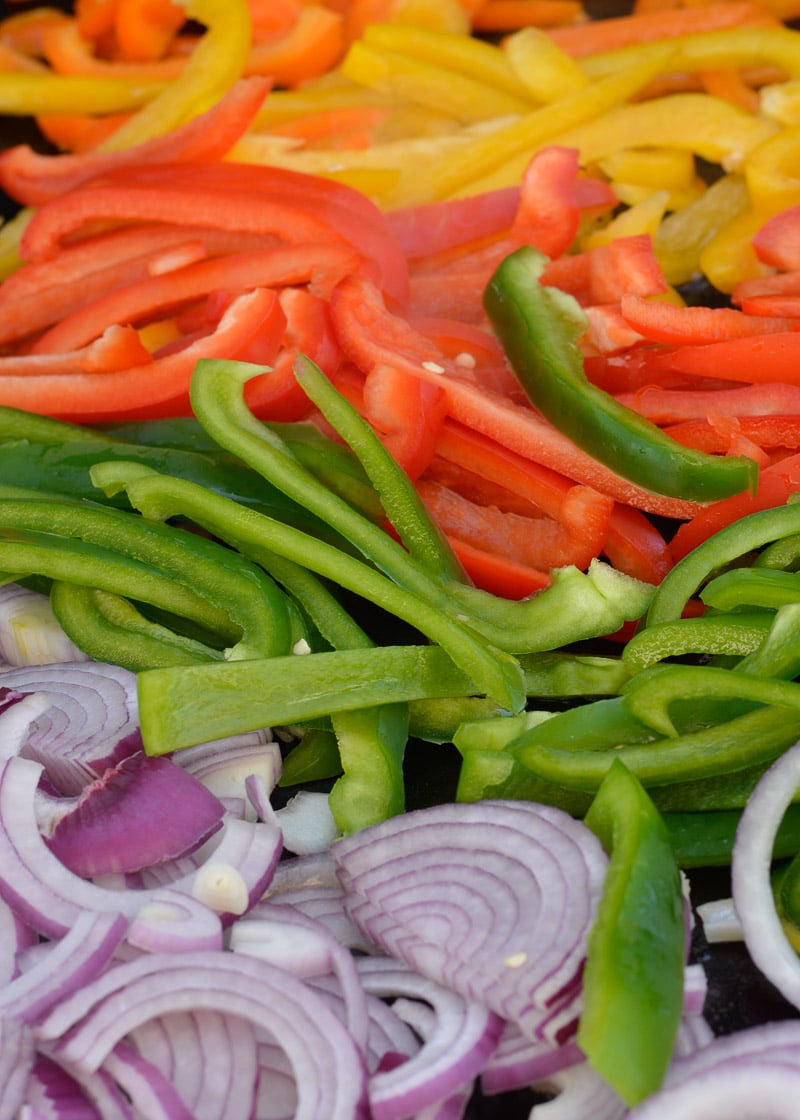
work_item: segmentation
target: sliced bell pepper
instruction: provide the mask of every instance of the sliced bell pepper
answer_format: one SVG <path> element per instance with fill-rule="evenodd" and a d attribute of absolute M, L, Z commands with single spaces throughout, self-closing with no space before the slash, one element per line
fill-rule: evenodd
<path fill-rule="evenodd" d="M 586 963 L 582 980 L 583 1004 L 576 1038 L 589 1063 L 628 1105 L 633 1106 L 658 1089 L 670 1063 L 682 1012 L 685 951 L 685 928 L 682 889 L 677 861 L 662 819 L 643 787 L 619 760 L 608 771 L 584 819 L 609 852 L 610 861 L 595 921 L 589 933 Z"/>
<path fill-rule="evenodd" d="M 702 377 L 745 383 L 784 382 L 796 385 L 800 379 L 798 358 L 800 354 L 800 334 L 793 323 L 792 329 L 769 333 L 764 332 L 700 345 L 685 345 L 659 351 L 647 356 L 649 367 L 655 371 L 670 370 Z"/>
<path fill-rule="evenodd" d="M 575 301 L 552 288 L 543 287 L 539 282 L 544 262 L 540 254 L 527 246 L 504 260 L 496 272 L 485 294 L 484 303 L 518 376 L 533 403 L 559 428 L 596 457 L 635 482 L 655 492 L 701 501 L 724 497 L 752 487 L 757 479 L 757 465 L 748 459 L 716 458 L 686 450 L 587 381 L 575 342 L 585 328 L 585 318 Z"/>
<path fill-rule="evenodd" d="M 626 295 L 621 298 L 620 308 L 622 315 L 631 326 L 650 341 L 672 346 L 703 345 L 777 332 L 785 332 L 800 328 L 800 322 L 794 323 L 788 319 L 771 318 L 767 320 L 759 316 L 745 314 L 732 308 L 682 307 L 662 301 L 649 301 L 633 295 Z"/>
<path fill-rule="evenodd" d="M 212 108 L 171 132 L 127 149 L 111 152 L 92 152 L 81 155 L 44 155 L 25 145 L 8 148 L 0 154 L 0 185 L 14 199 L 27 206 L 36 206 L 108 170 L 133 163 L 221 158 L 251 123 L 270 89 L 270 80 L 251 77 L 236 83 Z"/>

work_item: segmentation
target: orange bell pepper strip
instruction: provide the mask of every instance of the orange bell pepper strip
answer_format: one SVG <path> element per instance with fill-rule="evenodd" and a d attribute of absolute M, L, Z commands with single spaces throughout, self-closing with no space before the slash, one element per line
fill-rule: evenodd
<path fill-rule="evenodd" d="M 359 267 L 360 259 L 354 251 L 345 246 L 323 242 L 319 244 L 278 245 L 261 251 L 240 253 L 204 260 L 161 275 L 153 275 L 103 295 L 76 310 L 38 338 L 31 349 L 33 353 L 57 353 L 84 345 L 99 335 L 108 323 L 142 323 L 156 316 L 163 317 L 184 304 L 217 291 L 244 291 L 258 287 L 281 288 L 287 285 L 309 283 L 328 292 L 342 276 L 348 275 Z"/>
<path fill-rule="evenodd" d="M 0 186 L 13 198 L 24 205 L 36 206 L 112 169 L 148 163 L 187 160 L 214 160 L 223 157 L 253 121 L 271 87 L 269 79 L 249 78 L 236 83 L 212 108 L 173 131 L 130 148 L 113 152 L 93 152 L 80 155 L 47 155 L 36 152 L 29 145 L 20 145 L 0 151 Z"/>
<path fill-rule="evenodd" d="M 321 5 L 311 4 L 301 6 L 296 20 L 291 28 L 279 38 L 252 42 L 244 66 L 244 73 L 248 75 L 258 74 L 267 75 L 279 85 L 291 88 L 326 73 L 336 65 L 342 56 L 346 45 L 343 20 L 340 14 Z"/>
<path fill-rule="evenodd" d="M 107 114 L 101 117 L 96 117 L 86 113 L 61 114 L 57 113 L 42 113 L 36 116 L 36 123 L 43 136 L 62 152 L 80 154 L 91 151 L 97 147 L 130 118 L 130 113 Z"/>
<path fill-rule="evenodd" d="M 110 423 L 122 420 L 192 415 L 188 392 L 192 371 L 200 358 L 235 358 L 257 332 L 271 338 L 276 353 L 283 335 L 285 320 L 276 292 L 265 289 L 257 289 L 239 296 L 231 303 L 213 332 L 191 342 L 182 349 L 114 373 L 57 373 L 32 376 L 3 373 L 0 358 L 0 403 L 79 423 Z"/>
<path fill-rule="evenodd" d="M 577 0 L 486 0 L 472 16 L 472 26 L 474 31 L 497 32 L 507 32 L 530 26 L 545 28 L 553 28 L 563 24 L 579 23 L 585 15 L 583 4 Z"/>
<path fill-rule="evenodd" d="M 673 346 L 710 344 L 726 340 L 740 339 L 775 332 L 785 332 L 800 328 L 800 321 L 749 315 L 732 308 L 715 308 L 699 306 L 683 307 L 661 301 L 650 301 L 634 295 L 624 295 L 620 303 L 621 314 L 629 325 L 650 341 Z M 725 376 L 724 370 L 719 376 Z"/>
<path fill-rule="evenodd" d="M 550 35 L 559 46 L 573 57 L 580 58 L 637 44 L 653 42 L 704 32 L 748 26 L 779 26 L 780 22 L 759 4 L 746 2 L 718 2 L 707 6 L 682 8 L 675 10 L 631 14 L 551 30 Z"/>
<path fill-rule="evenodd" d="M 171 0 L 117 0 L 114 22 L 114 34 L 117 57 L 136 62 L 147 62 L 163 57 L 167 52 L 176 34 L 186 21 L 186 10 Z"/>

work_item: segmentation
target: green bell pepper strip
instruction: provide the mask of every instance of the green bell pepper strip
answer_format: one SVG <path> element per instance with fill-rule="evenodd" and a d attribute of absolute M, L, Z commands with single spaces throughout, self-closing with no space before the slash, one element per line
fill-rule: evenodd
<path fill-rule="evenodd" d="M 738 671 L 754 675 L 790 680 L 800 675 L 800 604 L 792 603 L 779 608 L 772 618 L 772 623 L 761 644 L 737 664 Z"/>
<path fill-rule="evenodd" d="M 278 781 L 278 786 L 283 788 L 325 780 L 338 776 L 342 771 L 341 761 L 336 737 L 332 731 L 322 728 L 309 728 L 284 758 L 281 775 Z"/>
<path fill-rule="evenodd" d="M 584 820 L 609 852 L 610 860 L 602 897 L 588 939 L 587 958 L 582 980 L 583 1004 L 576 1039 L 588 1062 L 630 1107 L 659 1089 L 670 1062 L 682 1012 L 685 953 L 684 908 L 679 870 L 666 828 L 643 787 L 618 759 L 603 781 Z"/>
<path fill-rule="evenodd" d="M 128 599 L 108 591 L 56 580 L 51 587 L 50 600 L 55 617 L 67 635 L 95 660 L 111 662 L 124 650 L 125 667 L 135 672 L 149 668 L 194 664 L 224 659 L 221 652 L 185 635 L 179 634 L 144 617 Z"/>
<path fill-rule="evenodd" d="M 720 655 L 741 657 L 758 649 L 769 630 L 774 616 L 766 612 L 749 612 L 732 615 L 708 615 L 696 618 L 687 618 L 646 627 L 628 640 L 622 652 L 622 659 L 632 672 L 646 668 L 666 658 L 692 654 Z"/>
<path fill-rule="evenodd" d="M 656 588 L 643 622 L 644 627 L 679 619 L 688 602 L 710 577 L 748 554 L 787 537 L 800 533 L 800 504 L 791 502 L 782 506 L 752 513 L 718 531 L 676 563 Z"/>
<path fill-rule="evenodd" d="M 668 812 L 661 814 L 680 866 L 685 869 L 729 866 L 736 833 L 741 814 L 738 810 L 719 810 L 707 812 Z M 774 850 L 774 859 L 790 858 L 800 851 L 800 805 L 795 804 L 789 807 L 777 831 Z M 800 914 L 800 908 L 795 913 Z"/>
<path fill-rule="evenodd" d="M 557 429 L 573 440 L 575 444 L 623 477 L 650 491 L 694 501 L 713 501 L 756 487 L 758 464 L 743 457 L 719 457 L 687 448 L 592 384 L 585 375 L 578 340 L 588 327 L 585 314 L 573 296 L 539 282 L 549 258 L 531 246 L 524 246 L 503 259 L 484 292 L 484 306 L 510 362 L 529 400 Z"/>
<path fill-rule="evenodd" d="M 687 732 L 676 737 L 666 737 L 647 742 L 594 750 L 566 749 L 539 743 L 531 736 L 522 736 L 512 749 L 518 760 L 537 776 L 558 785 L 590 792 L 596 791 L 614 760 L 619 757 L 647 788 L 719 777 L 771 762 L 800 736 L 800 717 L 789 709 L 767 706 L 738 714 L 724 722 Z"/>
<path fill-rule="evenodd" d="M 142 736 L 147 754 L 159 755 L 211 739 L 274 725 L 291 725 L 330 714 L 425 697 L 470 695 L 475 689 L 470 677 L 456 667 L 441 647 L 431 646 L 381 646 L 372 648 L 328 651 L 311 654 L 150 670 L 139 674 L 138 683 Z"/>
<path fill-rule="evenodd" d="M 614 632 L 626 621 L 641 617 L 654 589 L 596 560 L 586 574 L 571 566 L 554 571 L 550 586 L 527 601 L 504 600 L 452 578 L 449 562 L 443 556 L 439 568 L 429 569 L 416 561 L 404 547 L 334 494 L 301 465 L 275 433 L 255 419 L 244 401 L 243 388 L 247 380 L 263 370 L 247 363 L 201 360 L 195 367 L 190 390 L 193 406 L 202 424 L 216 440 L 343 535 L 377 567 L 397 583 L 480 634 L 494 647 L 514 654 L 558 648 L 570 642 Z M 413 489 L 409 480 L 394 470 L 380 494 L 384 507 L 401 501 L 397 495 L 386 497 L 400 486 Z M 342 416 L 350 407 L 344 400 L 337 406 Z M 303 376 L 308 377 L 308 366 L 303 365 Z M 370 438 L 362 431 L 361 440 Z"/>
<path fill-rule="evenodd" d="M 800 535 L 791 535 L 783 538 L 764 548 L 753 560 L 753 566 L 758 568 L 775 569 L 783 569 L 789 571 L 796 571 L 800 565 Z"/>
<path fill-rule="evenodd" d="M 331 719 L 339 750 L 343 773 L 334 784 L 329 795 L 329 804 L 335 823 L 342 834 L 350 834 L 405 811 L 405 793 L 402 767 L 408 736 L 408 704 L 403 702 L 383 702 L 377 705 L 333 713 Z"/>
<path fill-rule="evenodd" d="M 2 529 L 0 569 L 37 574 L 121 594 L 188 617 L 210 631 L 220 633 L 229 643 L 225 657 L 271 656 L 288 652 L 292 643 L 292 624 L 286 598 L 265 571 L 215 542 L 175 527 L 157 524 L 119 510 L 67 499 L 52 501 L 34 494 L 27 501 L 3 496 L 9 489 L 0 486 L 0 525 Z M 117 584 L 98 570 L 100 555 L 104 556 L 119 580 Z M 122 665 L 126 651 L 119 649 Z"/>
<path fill-rule="evenodd" d="M 775 610 L 784 605 L 800 602 L 800 573 L 774 569 L 750 567 L 732 569 L 710 580 L 700 592 L 700 598 L 708 606 L 720 611 L 734 611 L 755 608 Z"/>
<path fill-rule="evenodd" d="M 147 519 L 164 520 L 182 514 L 258 562 L 262 552 L 277 553 L 335 582 L 402 618 L 432 640 L 438 642 L 474 683 L 472 691 L 486 694 L 514 712 L 523 708 L 526 698 L 522 671 L 516 659 L 501 651 L 492 649 L 478 635 L 418 596 L 397 585 L 366 564 L 302 532 L 186 481 L 160 475 L 138 464 L 101 464 L 91 470 L 93 481 L 104 490 L 125 487 L 130 501 Z"/>
<path fill-rule="evenodd" d="M 678 733 L 669 715 L 669 707 L 675 701 L 687 702 L 707 698 L 736 701 L 746 701 L 788 709 L 800 709 L 800 683 L 762 677 L 712 666 L 669 665 L 659 667 L 659 671 L 651 676 L 651 670 L 644 670 L 623 687 L 622 703 L 633 716 L 665 737 L 677 737 Z"/>
<path fill-rule="evenodd" d="M 369 425 L 334 388 L 318 367 L 304 356 L 299 356 L 294 367 L 296 378 L 308 396 L 318 407 L 326 419 L 356 454 L 380 497 L 386 514 L 410 555 L 427 569 L 444 578 L 463 582 L 466 578 L 464 571 L 446 539 L 428 512 L 414 487 L 410 485 L 407 477 Z"/>

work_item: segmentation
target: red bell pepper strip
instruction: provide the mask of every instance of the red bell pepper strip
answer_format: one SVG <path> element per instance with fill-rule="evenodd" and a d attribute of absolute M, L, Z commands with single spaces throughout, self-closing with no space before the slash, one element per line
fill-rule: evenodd
<path fill-rule="evenodd" d="M 669 290 L 660 265 L 654 253 L 652 239 L 648 233 L 625 237 L 616 238 L 606 244 L 597 246 L 588 251 L 589 263 L 589 288 L 591 304 L 611 304 L 619 302 L 625 295 L 649 296 L 663 294 Z M 549 283 L 546 272 L 542 276 L 541 283 Z"/>
<path fill-rule="evenodd" d="M 549 573 L 536 570 L 516 562 L 508 558 L 495 555 L 450 535 L 446 534 L 448 542 L 475 586 L 496 595 L 509 599 L 522 599 L 545 588 L 550 582 Z"/>
<path fill-rule="evenodd" d="M 485 328 L 479 325 L 450 319 L 427 318 L 409 319 L 413 328 L 433 342 L 445 356 L 453 360 L 461 375 L 490 391 L 512 396 L 516 393 L 522 399 L 519 386 L 508 366 L 503 352 L 496 338 Z"/>
<path fill-rule="evenodd" d="M 286 287 L 279 293 L 279 301 L 286 317 L 286 327 L 283 344 L 269 374 L 248 383 L 245 393 L 249 408 L 258 418 L 280 421 L 297 421 L 307 416 L 312 406 L 294 374 L 294 362 L 300 353 L 311 359 L 329 376 L 333 375 L 341 359 L 341 353 L 334 335 L 328 303 L 301 287 Z M 271 359 L 262 353 L 262 340 L 260 334 L 238 354 L 238 360 L 270 365 Z"/>
<path fill-rule="evenodd" d="M 759 260 L 763 263 L 782 270 L 791 270 L 800 269 L 800 205 L 794 205 L 768 218 L 750 241 Z"/>
<path fill-rule="evenodd" d="M 733 303 L 741 306 L 745 300 L 763 296 L 795 296 L 800 295 L 800 269 L 783 272 L 772 273 L 739 281 L 734 287 L 731 293 L 731 299 Z"/>
<path fill-rule="evenodd" d="M 364 414 L 394 458 L 412 480 L 418 478 L 426 468 L 435 452 L 438 438 L 446 413 L 446 397 L 440 389 L 411 375 L 405 370 L 388 363 L 380 363 L 368 372 L 364 384 Z"/>
<path fill-rule="evenodd" d="M 800 295 L 763 295 L 759 296 L 744 297 L 741 304 L 741 310 L 752 317 L 768 317 L 768 321 L 773 320 L 790 322 L 795 319 L 797 326 L 788 326 L 784 329 L 797 329 L 800 325 Z"/>
<path fill-rule="evenodd" d="M 285 326 L 285 319 L 276 293 L 268 289 L 257 289 L 237 297 L 227 309 L 214 332 L 199 339 L 178 352 L 114 373 L 72 373 L 29 376 L 0 373 L 0 403 L 18 408 L 80 423 L 114 422 L 124 419 L 146 419 L 177 415 L 191 415 L 188 392 L 192 371 L 199 358 L 234 358 L 257 332 L 272 338 L 274 351 L 279 347 Z"/>
<path fill-rule="evenodd" d="M 519 205 L 511 230 L 511 237 L 515 247 L 522 244 L 531 244 L 549 257 L 556 258 L 566 253 L 572 244 L 579 229 L 581 217 L 581 193 L 578 187 L 579 153 L 577 149 L 550 144 L 534 155 L 523 174 Z M 612 208 L 617 202 L 616 196 L 611 188 L 596 180 L 591 192 L 592 208 Z"/>
<path fill-rule="evenodd" d="M 619 394 L 617 399 L 653 422 L 662 426 L 705 417 L 710 414 L 726 414 L 738 417 L 779 414 L 800 413 L 800 387 L 780 382 L 707 390 L 670 389 L 645 387 L 635 392 Z"/>
<path fill-rule="evenodd" d="M 800 455 L 794 455 L 760 471 L 758 485 L 755 494 L 744 493 L 713 503 L 702 510 L 692 519 L 678 529 L 669 544 L 677 562 L 716 532 L 750 513 L 784 505 L 788 499 L 800 489 Z"/>
<path fill-rule="evenodd" d="M 215 257 L 239 251 L 243 245 L 241 235 L 225 231 L 204 230 L 187 227 L 143 224 L 114 230 L 66 247 L 53 259 L 25 264 L 5 279 L 0 287 L 0 344 L 25 338 L 65 318 L 81 306 L 109 292 L 167 270 L 179 262 L 173 254 L 190 249 L 195 260 L 200 256 Z M 276 239 L 270 235 L 248 235 L 248 251 L 256 251 L 275 245 Z"/>
<path fill-rule="evenodd" d="M 650 301 L 635 295 L 623 295 L 620 304 L 621 314 L 632 328 L 651 341 L 667 345 L 704 345 L 733 339 L 748 338 L 754 335 L 800 329 L 800 323 L 787 319 L 768 319 L 755 315 L 749 315 L 733 308 L 714 308 L 699 306 L 679 306 L 661 301 Z"/>
<path fill-rule="evenodd" d="M 89 152 L 79 155 L 43 155 L 26 145 L 15 146 L 0 153 L 0 185 L 12 198 L 26 206 L 37 206 L 112 169 L 146 163 L 221 159 L 247 130 L 271 88 L 271 78 L 253 77 L 239 81 L 210 109 L 177 129 L 133 147 L 113 152 Z"/>
<path fill-rule="evenodd" d="M 18 355 L 0 356 L 0 375 L 34 377 L 49 375 L 84 373 L 110 373 L 151 362 L 150 355 L 140 340 L 137 332 L 130 326 L 115 324 L 106 328 L 104 332 L 89 344 L 70 351 L 39 355 L 29 353 Z"/>
<path fill-rule="evenodd" d="M 388 295 L 400 304 L 405 302 L 408 292 L 408 261 L 385 216 L 366 194 L 337 181 L 284 168 L 222 160 L 214 162 L 197 160 L 190 163 L 182 162 L 138 165 L 119 173 L 113 172 L 103 176 L 101 182 L 123 187 L 127 185 L 157 189 L 180 189 L 205 196 L 215 190 L 226 196 L 233 194 L 240 196 L 239 206 L 248 207 L 253 197 L 263 195 L 293 201 L 302 213 L 327 222 L 332 229 L 360 250 L 365 258 L 373 261 L 379 272 L 381 285 Z M 224 229 L 227 223 L 217 222 Z"/>
<path fill-rule="evenodd" d="M 110 292 L 81 307 L 41 336 L 33 346 L 34 353 L 50 353 L 76 348 L 96 337 L 109 322 L 142 322 L 154 317 L 162 318 L 183 304 L 219 290 L 233 292 L 262 287 L 280 288 L 288 285 L 310 283 L 315 290 L 326 295 L 340 278 L 358 269 L 361 263 L 357 252 L 340 243 L 323 241 L 319 244 L 278 245 L 255 253 L 244 252 L 203 261 L 163 275 L 155 275 Z"/>
<path fill-rule="evenodd" d="M 697 346 L 687 345 L 646 354 L 646 363 L 653 371 L 668 370 L 727 381 L 753 383 L 778 382 L 783 381 L 790 384 L 800 384 L 800 332 L 794 330 L 769 334 L 765 333 Z"/>
<path fill-rule="evenodd" d="M 759 449 L 800 449 L 800 416 L 780 414 L 736 417 L 723 414 L 709 418 L 691 420 L 664 428 L 669 435 L 688 446 L 714 453 L 731 454 L 730 448 L 739 439 L 749 441 Z"/>
<path fill-rule="evenodd" d="M 458 376 L 458 370 L 441 355 L 436 355 L 430 346 L 421 349 L 418 335 L 402 320 L 388 312 L 376 287 L 365 277 L 350 276 L 337 286 L 331 300 L 334 325 L 344 353 L 356 363 L 376 361 L 374 336 L 384 339 L 393 365 L 442 389 L 446 395 L 448 415 L 475 431 L 490 437 L 526 458 L 564 474 L 568 477 L 649 512 L 685 519 L 697 511 L 696 503 L 653 493 L 627 481 L 580 449 L 532 409 L 502 396 L 490 394 Z M 376 320 L 383 320 L 379 330 L 375 329 Z"/>
<path fill-rule="evenodd" d="M 548 517 L 533 518 L 487 506 L 477 505 L 456 491 L 433 481 L 419 480 L 416 487 L 433 517 L 445 532 L 482 549 L 542 571 L 571 564 L 583 569 L 600 554 L 613 504 L 613 499 L 598 500 L 603 497 L 580 485 L 572 486 L 563 497 L 558 520 Z"/>
<path fill-rule="evenodd" d="M 588 324 L 588 328 L 579 343 L 584 353 L 594 356 L 598 353 L 604 355 L 613 355 L 628 351 L 637 346 L 643 344 L 646 340 L 624 316 L 618 304 L 605 304 L 603 305 L 592 305 L 584 308 Z"/>
<path fill-rule="evenodd" d="M 512 186 L 467 197 L 434 202 L 387 212 L 387 221 L 407 257 L 411 261 L 473 243 L 477 240 L 509 232 L 519 205 L 520 189 Z"/>

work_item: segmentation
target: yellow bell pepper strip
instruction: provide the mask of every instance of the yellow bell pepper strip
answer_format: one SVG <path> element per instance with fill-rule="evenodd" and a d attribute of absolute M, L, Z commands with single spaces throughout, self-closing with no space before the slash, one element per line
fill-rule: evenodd
<path fill-rule="evenodd" d="M 753 460 L 730 457 L 720 458 L 683 448 L 657 428 L 591 384 L 586 377 L 577 340 L 585 331 L 586 317 L 576 301 L 565 293 L 538 283 L 547 259 L 531 246 L 524 246 L 501 262 L 487 288 L 483 303 L 528 398 L 555 426 L 586 451 L 642 487 L 657 492 L 706 502 L 754 487 L 758 469 Z"/>
<path fill-rule="evenodd" d="M 188 18 L 199 22 L 207 28 L 178 78 L 99 146 L 101 150 L 111 151 L 129 147 L 165 133 L 211 107 L 243 74 L 251 37 L 250 13 L 246 0 L 182 0 Z"/>
<path fill-rule="evenodd" d="M 770 27 L 741 26 L 681 36 L 669 40 L 673 52 L 667 57 L 664 53 L 664 40 L 629 45 L 613 50 L 593 54 L 583 59 L 582 65 L 590 76 L 597 78 L 612 74 L 622 67 L 633 65 L 658 57 L 666 63 L 660 73 L 681 73 L 713 70 L 772 67 L 792 78 L 800 76 L 800 33 L 785 27 Z"/>
<path fill-rule="evenodd" d="M 653 243 L 655 254 L 669 283 L 680 286 L 699 276 L 702 251 L 727 224 L 748 208 L 749 198 L 743 175 L 724 175 L 708 187 L 702 196 L 664 218 L 654 236 Z"/>
<path fill-rule="evenodd" d="M 579 63 L 572 58 L 555 43 L 550 35 L 538 28 L 527 27 L 506 37 L 502 44 L 502 49 L 512 69 L 534 100 L 547 103 L 556 101 L 589 84 L 590 79 Z"/>
<path fill-rule="evenodd" d="M 461 34 L 396 22 L 370 24 L 365 29 L 360 42 L 373 50 L 397 53 L 467 77 L 481 85 L 490 100 L 493 91 L 501 91 L 513 99 L 524 111 L 531 107 L 532 96 L 522 75 L 515 72 L 509 61 L 506 50 L 480 39 Z M 346 73 L 346 63 L 339 72 Z"/>
<path fill-rule="evenodd" d="M 461 192 L 475 193 L 485 188 L 475 185 L 485 176 L 489 175 L 500 161 L 506 162 L 514 156 L 526 155 L 528 159 L 541 146 L 583 122 L 600 116 L 640 90 L 659 68 L 659 62 L 649 61 L 643 65 L 620 71 L 543 107 L 536 109 L 480 138 L 474 139 L 461 150 L 420 176 L 414 171 L 408 173 L 408 181 L 405 186 L 406 204 L 450 197 Z"/>
<path fill-rule="evenodd" d="M 632 1107 L 659 1088 L 669 1066 L 682 1012 L 686 932 L 681 881 L 675 854 L 662 819 L 641 784 L 618 759 L 609 769 L 584 820 L 608 851 L 610 861 L 596 917 L 589 934 L 586 963 L 582 978 L 583 1005 L 576 1039 L 590 1066 Z"/>
<path fill-rule="evenodd" d="M 344 76 L 377 92 L 416 102 L 451 116 L 464 123 L 518 115 L 530 110 L 531 100 L 510 94 L 453 70 L 392 50 L 374 48 L 360 39 L 351 46 L 341 65 L 341 71 Z"/>
<path fill-rule="evenodd" d="M 114 77 L 78 76 L 63 76 L 50 73 L 14 72 L 1 72 L 0 77 L 0 113 L 13 116 L 33 116 L 56 113 L 87 113 L 106 114 L 139 109 L 165 92 L 165 82 Z"/>

